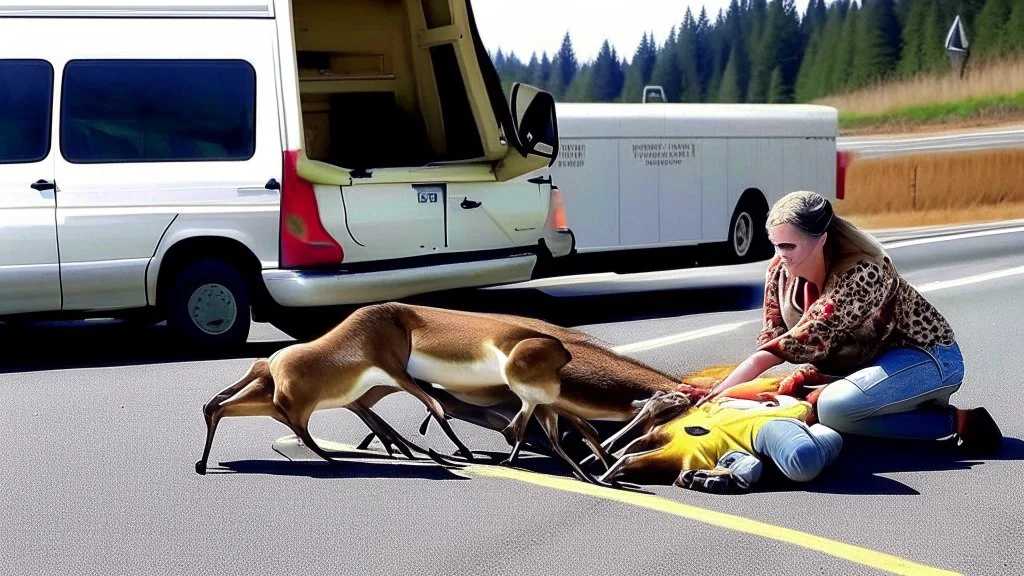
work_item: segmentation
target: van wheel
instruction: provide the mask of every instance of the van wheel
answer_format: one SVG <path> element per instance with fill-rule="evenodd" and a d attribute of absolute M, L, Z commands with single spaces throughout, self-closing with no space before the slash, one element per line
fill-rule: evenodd
<path fill-rule="evenodd" d="M 213 259 L 204 259 L 185 266 L 179 271 L 168 293 L 167 310 L 167 324 L 175 339 L 186 346 L 219 349 L 235 347 L 244 344 L 248 338 L 251 322 L 250 302 L 245 283 L 235 267 L 221 260 Z"/>
<path fill-rule="evenodd" d="M 730 259 L 735 261 L 746 262 L 755 260 L 763 254 L 768 243 L 767 233 L 765 227 L 766 216 L 754 206 L 752 201 L 738 207 L 731 221 L 729 231 L 728 249 Z"/>

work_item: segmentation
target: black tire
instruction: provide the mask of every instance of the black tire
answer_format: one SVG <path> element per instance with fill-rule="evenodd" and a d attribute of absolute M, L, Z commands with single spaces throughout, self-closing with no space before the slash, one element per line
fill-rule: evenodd
<path fill-rule="evenodd" d="M 240 273 L 233 265 L 218 259 L 204 259 L 186 265 L 178 271 L 169 288 L 166 304 L 167 325 L 175 340 L 186 347 L 215 350 L 239 347 L 247 341 L 251 325 L 250 299 L 246 285 Z M 195 308 L 198 319 L 194 318 L 190 306 L 201 306 L 205 301 L 216 304 L 205 315 L 202 308 Z"/>
<path fill-rule="evenodd" d="M 728 260 L 735 262 L 751 262 L 765 257 L 770 243 L 765 228 L 767 213 L 756 202 L 746 201 L 738 206 L 730 222 L 729 229 L 729 237 L 726 249 Z"/>

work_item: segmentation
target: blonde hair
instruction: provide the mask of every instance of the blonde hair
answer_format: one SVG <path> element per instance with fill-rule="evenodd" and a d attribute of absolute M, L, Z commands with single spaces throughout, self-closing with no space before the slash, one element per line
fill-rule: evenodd
<path fill-rule="evenodd" d="M 812 237 L 819 237 L 823 234 L 828 233 L 825 248 L 826 259 L 830 264 L 867 259 L 874 260 L 880 263 L 888 261 L 889 257 L 881 243 L 872 236 L 862 231 L 849 221 L 834 213 L 831 203 L 824 197 L 812 191 L 796 191 L 785 195 L 770 208 L 766 222 L 766 228 L 770 228 L 783 224 L 791 224 Z"/>

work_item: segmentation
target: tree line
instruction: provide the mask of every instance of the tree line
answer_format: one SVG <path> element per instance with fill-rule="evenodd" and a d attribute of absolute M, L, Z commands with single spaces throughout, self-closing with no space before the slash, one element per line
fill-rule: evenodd
<path fill-rule="evenodd" d="M 704 7 L 695 18 L 690 8 L 662 42 L 646 33 L 630 59 L 621 56 L 606 39 L 594 61 L 579 62 L 568 32 L 554 56 L 532 54 L 528 62 L 500 50 L 491 57 L 507 90 L 512 82 L 526 82 L 552 92 L 558 100 L 580 102 L 640 102 L 644 85 L 662 85 L 669 102 L 759 102 L 780 103 L 804 102 L 890 80 L 950 69 L 944 45 L 947 32 L 959 14 L 970 45 L 971 61 L 1003 57 L 1024 52 L 1024 0 L 832 0 L 810 0 L 803 16 L 798 13 L 793 0 L 734 0 L 711 21 Z"/>

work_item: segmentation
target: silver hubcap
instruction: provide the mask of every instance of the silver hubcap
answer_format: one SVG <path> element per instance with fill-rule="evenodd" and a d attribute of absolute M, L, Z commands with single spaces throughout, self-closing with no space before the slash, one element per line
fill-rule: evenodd
<path fill-rule="evenodd" d="M 235 322 L 237 314 L 237 305 L 231 292 L 223 285 L 212 283 L 201 286 L 194 291 L 189 300 L 188 305 L 189 314 L 194 324 L 205 333 L 212 335 L 222 334 L 230 330 Z"/>
<path fill-rule="evenodd" d="M 745 256 L 750 247 L 753 237 L 753 221 L 751 216 L 745 212 L 741 212 L 738 217 L 734 229 L 734 250 L 738 256 Z"/>

